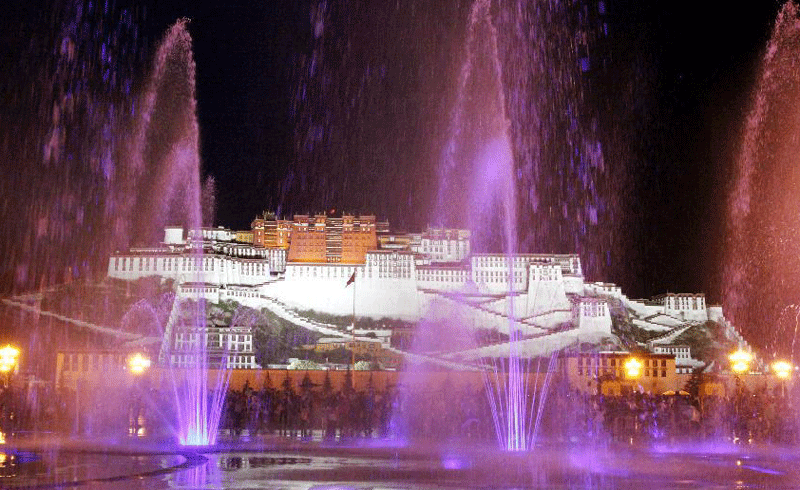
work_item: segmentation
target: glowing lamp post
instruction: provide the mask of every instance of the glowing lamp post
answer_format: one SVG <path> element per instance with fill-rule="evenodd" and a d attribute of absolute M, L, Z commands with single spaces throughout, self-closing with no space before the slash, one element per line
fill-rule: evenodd
<path fill-rule="evenodd" d="M 7 345 L 0 350 L 0 373 L 5 377 L 5 385 L 7 388 L 10 377 L 17 364 L 17 361 L 20 353 L 20 349 Z"/>
<path fill-rule="evenodd" d="M 635 380 L 641 377 L 642 371 L 642 363 L 637 358 L 631 357 L 625 361 L 624 366 L 626 378 L 629 379 Z"/>
<path fill-rule="evenodd" d="M 131 404 L 129 411 L 129 434 L 136 436 L 140 436 L 144 435 L 144 429 L 143 425 L 144 419 L 141 403 L 138 392 L 140 388 L 134 386 L 134 393 L 132 397 Z M 128 366 L 129 370 L 135 377 L 140 378 L 143 373 L 151 366 L 151 359 L 140 353 L 136 353 L 128 358 Z"/>
<path fill-rule="evenodd" d="M 6 346 L 0 349 L 0 374 L 3 378 L 3 388 L 2 392 L 3 398 L 0 402 L 5 402 L 10 396 L 9 384 L 11 376 L 17 364 L 20 350 L 7 344 Z M 13 430 L 11 424 L 11 418 L 2 417 L 0 420 L 0 444 L 5 444 L 5 436 Z"/>
<path fill-rule="evenodd" d="M 786 395 L 786 381 L 790 378 L 793 369 L 793 365 L 786 361 L 779 360 L 772 364 L 772 370 L 775 375 L 780 381 L 780 390 L 783 397 L 787 396 Z"/>
<path fill-rule="evenodd" d="M 791 363 L 784 361 L 777 361 L 772 364 L 772 369 L 776 376 L 777 377 L 782 380 L 786 380 L 790 378 L 793 367 Z"/>
<path fill-rule="evenodd" d="M 742 350 L 739 350 L 729 355 L 729 360 L 731 363 L 731 368 L 734 373 L 738 375 L 746 373 L 750 370 L 750 364 L 753 358 L 752 354 Z"/>
<path fill-rule="evenodd" d="M 128 365 L 129 371 L 133 374 L 138 376 L 142 374 L 149 368 L 151 364 L 151 360 L 145 356 L 140 353 L 137 353 L 128 358 Z"/>

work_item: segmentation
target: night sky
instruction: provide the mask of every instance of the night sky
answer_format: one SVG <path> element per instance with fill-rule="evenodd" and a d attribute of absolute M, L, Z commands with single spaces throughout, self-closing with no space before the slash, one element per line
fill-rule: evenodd
<path fill-rule="evenodd" d="M 187 16 L 194 43 L 203 178 L 212 176 L 216 186 L 215 224 L 243 230 L 261 210 L 278 210 L 282 215 L 329 210 L 377 214 L 401 230 L 416 231 L 439 220 L 434 208 L 439 186 L 439 165 L 455 98 L 453 88 L 463 59 L 466 24 L 472 3 L 417 0 L 395 2 L 341 1 L 229 1 L 63 2 L 55 7 L 34 1 L 6 0 L 0 8 L 0 86 L 4 104 L 0 111 L 4 174 L 23 169 L 23 188 L 53 169 L 39 163 L 42 137 L 35 129 L 42 121 L 40 94 L 53 79 L 41 76 L 59 55 L 58 34 L 78 6 L 82 17 L 93 19 L 85 35 L 112 41 L 116 53 L 107 68 L 118 78 L 91 87 L 103 67 L 89 60 L 89 69 L 70 76 L 87 81 L 79 90 L 93 92 L 95 98 L 121 100 L 117 107 L 134 107 L 124 99 L 142 85 L 160 36 L 178 18 Z M 528 252 L 581 253 L 589 280 L 617 282 L 630 297 L 646 297 L 665 292 L 705 292 L 711 302 L 720 302 L 726 232 L 727 202 L 753 86 L 781 1 L 760 1 L 743 8 L 724 2 L 578 1 L 559 7 L 552 32 L 522 31 L 548 22 L 520 19 L 516 7 L 530 3 L 504 0 L 495 4 L 510 116 L 519 157 L 530 138 L 532 110 L 521 102 L 525 87 L 540 86 L 542 95 L 526 99 L 544 101 L 540 117 L 565 130 L 539 129 L 546 137 L 581 136 L 583 143 L 557 143 L 541 151 L 554 161 L 537 166 L 517 165 L 521 194 L 534 187 L 541 195 L 535 213 L 529 200 L 519 203 L 521 250 Z M 19 243 L 37 243 L 31 224 L 12 226 L 0 251 L 6 251 L 3 274 L 18 277 Z M 3 222 L 11 222 L 26 205 L 25 194 L 4 187 Z M 558 62 L 546 62 L 550 75 L 532 78 L 526 69 L 540 53 L 566 53 Z M 586 169 L 587 141 L 602 153 L 602 170 Z M 579 33 L 588 40 L 577 53 L 569 43 Z M 58 201 L 59 179 L 47 193 Z M 559 163 L 564 154 L 575 151 L 572 163 Z M 528 47 L 532 40 L 543 38 L 540 51 Z M 580 188 L 573 182 L 587 178 L 593 182 Z M 73 172 L 65 179 L 89 179 Z M 23 216 L 35 220 L 36 209 Z"/>

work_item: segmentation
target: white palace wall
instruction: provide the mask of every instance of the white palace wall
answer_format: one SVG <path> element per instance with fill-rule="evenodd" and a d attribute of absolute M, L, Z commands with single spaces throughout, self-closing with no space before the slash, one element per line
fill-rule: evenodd
<path fill-rule="evenodd" d="M 611 331 L 607 305 L 592 311 L 605 313 L 588 317 L 582 307 L 571 302 L 588 294 L 620 299 L 643 318 L 666 314 L 680 321 L 702 321 L 709 317 L 723 318 L 719 307 L 706 308 L 703 295 L 669 293 L 653 301 L 628 300 L 617 285 L 602 283 L 585 284 L 579 258 L 575 255 L 516 254 L 473 254 L 468 263 L 437 263 L 406 250 L 376 250 L 366 253 L 364 264 L 319 263 L 286 263 L 286 250 L 257 248 L 246 244 L 214 241 L 214 236 L 204 234 L 206 253 L 194 253 L 192 242 L 180 244 L 182 237 L 177 228 L 165 231 L 166 248 L 134 249 L 127 253 L 114 255 L 109 260 L 108 277 L 130 280 L 151 276 L 175 279 L 179 294 L 186 297 L 203 297 L 210 301 L 233 300 L 258 309 L 271 297 L 292 308 L 344 316 L 393 317 L 407 320 L 456 318 L 480 327 L 509 331 L 509 317 L 519 320 L 518 325 L 533 334 L 566 322 L 575 322 L 584 330 L 602 333 Z M 347 284 L 352 276 L 355 283 Z"/>
<path fill-rule="evenodd" d="M 391 317 L 413 320 L 420 318 L 419 300 L 415 277 L 384 277 L 383 273 L 372 276 L 366 276 L 365 266 L 335 264 L 291 264 L 287 265 L 285 279 L 264 285 L 260 289 L 261 294 L 274 298 L 294 308 L 302 310 L 312 309 L 324 313 L 345 316 L 352 315 L 355 309 L 356 316 L 367 316 L 376 318 Z M 355 281 L 349 285 L 346 284 L 355 271 Z"/>
<path fill-rule="evenodd" d="M 211 254 L 171 253 L 163 250 L 140 254 L 116 255 L 109 258 L 108 277 L 129 280 L 134 280 L 151 276 L 156 276 L 174 280 L 179 283 L 192 283 L 201 282 L 220 285 L 231 284 L 256 285 L 271 281 L 269 262 L 258 258 L 242 258 Z"/>
<path fill-rule="evenodd" d="M 578 322 L 580 333 L 597 334 L 606 336 L 610 336 L 612 324 L 610 313 L 607 302 L 605 300 L 593 298 L 585 298 L 580 301 L 578 316 Z"/>
<path fill-rule="evenodd" d="M 527 307 L 524 315 L 528 317 L 539 315 L 557 310 L 571 310 L 571 304 L 566 295 L 566 290 L 562 274 L 562 268 L 558 265 L 533 263 L 529 265 L 528 280 Z"/>

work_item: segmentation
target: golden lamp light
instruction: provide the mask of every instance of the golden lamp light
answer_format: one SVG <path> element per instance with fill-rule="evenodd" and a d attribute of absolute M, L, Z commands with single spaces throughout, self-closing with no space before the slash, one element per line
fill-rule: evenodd
<path fill-rule="evenodd" d="M 18 357 L 20 353 L 20 350 L 16 348 L 9 345 L 7 345 L 0 350 L 0 373 L 10 373 L 14 368 L 16 366 Z"/>
<path fill-rule="evenodd" d="M 747 372 L 750 368 L 750 364 L 753 358 L 752 354 L 743 350 L 739 350 L 729 355 L 729 359 L 731 363 L 731 367 L 734 373 L 739 374 Z"/>
<path fill-rule="evenodd" d="M 632 357 L 632 358 L 627 359 L 624 365 L 625 372 L 628 379 L 638 379 L 641 375 L 642 363 L 636 358 Z"/>
<path fill-rule="evenodd" d="M 792 364 L 786 361 L 779 360 L 772 364 L 772 369 L 776 376 L 781 379 L 788 379 L 791 375 L 793 368 Z"/>
<path fill-rule="evenodd" d="M 140 353 L 136 353 L 128 358 L 128 365 L 130 372 L 136 375 L 141 374 L 149 368 L 151 364 L 151 360 L 147 357 Z"/>

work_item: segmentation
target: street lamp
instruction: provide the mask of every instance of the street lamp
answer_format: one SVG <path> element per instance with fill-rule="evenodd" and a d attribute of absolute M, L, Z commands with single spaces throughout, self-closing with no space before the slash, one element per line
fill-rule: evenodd
<path fill-rule="evenodd" d="M 772 369 L 776 376 L 782 380 L 785 380 L 791 377 L 791 373 L 793 369 L 792 364 L 786 361 L 779 360 L 772 364 Z"/>
<path fill-rule="evenodd" d="M 748 372 L 750 368 L 750 364 L 753 358 L 752 354 L 748 352 L 742 350 L 738 350 L 729 355 L 729 360 L 731 364 L 732 371 L 737 374 L 742 374 Z"/>
<path fill-rule="evenodd" d="M 131 404 L 129 411 L 129 434 L 136 436 L 144 436 L 143 417 L 142 409 L 139 392 L 141 388 L 135 385 L 139 382 L 135 382 L 133 389 Z M 128 358 L 128 367 L 130 372 L 138 378 L 151 366 L 151 359 L 140 353 L 135 353 Z"/>
<path fill-rule="evenodd" d="M 625 361 L 624 366 L 626 377 L 628 379 L 637 379 L 641 376 L 641 372 L 642 364 L 636 357 L 631 357 Z"/>
<path fill-rule="evenodd" d="M 0 373 L 2 373 L 5 378 L 5 385 L 8 386 L 10 376 L 17 364 L 18 357 L 20 353 L 20 350 L 10 345 L 7 345 L 0 349 Z"/>
<path fill-rule="evenodd" d="M 147 357 L 140 353 L 136 353 L 128 358 L 128 367 L 130 372 L 135 375 L 141 375 L 149 368 L 151 364 L 151 360 Z"/>
<path fill-rule="evenodd" d="M 4 388 L 2 391 L 3 398 L 0 402 L 4 404 L 11 400 L 11 391 L 9 388 L 11 374 L 15 369 L 20 352 L 20 350 L 10 345 L 0 348 L 0 374 L 3 378 L 3 384 Z M 5 436 L 13 430 L 13 426 L 10 425 L 13 419 L 10 417 L 0 417 L 0 444 L 5 444 Z"/>
<path fill-rule="evenodd" d="M 781 394 L 785 399 L 786 393 L 786 381 L 791 377 L 791 373 L 793 369 L 793 365 L 787 361 L 779 360 L 773 363 L 771 367 L 775 375 L 780 381 L 780 388 Z"/>

